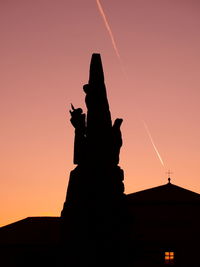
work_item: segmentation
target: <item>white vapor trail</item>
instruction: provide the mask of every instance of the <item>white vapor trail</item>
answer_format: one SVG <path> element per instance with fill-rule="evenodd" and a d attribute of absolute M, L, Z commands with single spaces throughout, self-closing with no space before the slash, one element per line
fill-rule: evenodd
<path fill-rule="evenodd" d="M 111 39 L 112 44 L 115 52 L 118 58 L 121 65 L 122 70 L 125 75 L 126 78 L 127 76 L 127 74 L 121 62 L 121 59 L 120 54 L 117 47 L 112 31 L 106 16 L 102 6 L 100 2 L 100 0 L 96 0 L 97 5 L 100 13 L 102 17 L 106 28 L 108 32 Z M 162 159 L 158 151 L 158 150 L 155 145 L 152 137 L 146 123 L 143 121 L 144 126 L 147 133 L 149 137 L 155 151 L 163 167 L 164 167 L 164 164 Z"/>
<path fill-rule="evenodd" d="M 112 44 L 113 44 L 113 47 L 117 56 L 119 60 L 121 60 L 119 52 L 117 48 L 117 47 L 113 34 L 107 19 L 101 4 L 99 0 L 96 0 L 97 5 L 100 13 L 101 14 L 107 30 L 110 36 Z"/>
<path fill-rule="evenodd" d="M 163 167 L 164 167 L 164 163 L 160 154 L 159 153 L 157 148 L 154 142 L 150 132 L 148 128 L 146 123 L 143 121 L 143 124 L 149 137 L 151 142 L 158 157 Z"/>

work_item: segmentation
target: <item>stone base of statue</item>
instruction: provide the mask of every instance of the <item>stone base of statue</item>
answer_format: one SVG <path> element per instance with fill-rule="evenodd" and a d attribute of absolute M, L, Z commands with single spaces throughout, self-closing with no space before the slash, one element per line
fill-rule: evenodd
<path fill-rule="evenodd" d="M 116 261 L 118 265 L 121 260 L 123 248 L 124 231 L 123 227 L 126 220 L 125 219 L 124 208 L 125 204 L 123 180 L 123 172 L 118 165 L 108 168 L 102 168 L 100 165 L 98 169 L 87 169 L 78 165 L 71 173 L 67 193 L 66 201 L 61 215 L 62 219 L 62 235 L 63 243 L 67 244 L 69 254 L 71 259 L 74 263 L 78 261 L 77 266 L 80 260 L 80 266 L 85 262 L 86 266 L 99 266 L 106 262 Z"/>

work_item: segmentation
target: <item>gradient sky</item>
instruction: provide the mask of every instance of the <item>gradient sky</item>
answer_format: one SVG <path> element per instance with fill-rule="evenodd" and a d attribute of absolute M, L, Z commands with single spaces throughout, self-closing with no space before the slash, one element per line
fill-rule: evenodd
<path fill-rule="evenodd" d="M 200 193 L 200 103 L 200 1 L 193 0 L 100 0 L 113 32 L 127 77 L 124 77 L 120 64 L 112 46 L 110 38 L 98 10 L 96 0 L 0 0 L 0 30 L 1 34 L 0 51 L 0 117 L 1 121 L 0 156 L 0 226 L 4 225 L 29 216 L 59 216 L 65 197 L 69 173 L 75 167 L 72 163 L 73 155 L 73 128 L 70 124 L 69 108 L 71 103 L 86 110 L 82 85 L 87 83 L 90 59 L 93 52 L 101 53 L 102 57 L 110 106 L 113 120 L 117 117 L 125 119 L 122 126 L 123 140 L 120 165 L 124 170 L 126 192 L 129 193 L 167 183 L 166 171 L 170 168 L 173 172 L 172 183 Z M 143 125 L 142 120 L 146 122 L 166 168 L 161 165 Z"/>

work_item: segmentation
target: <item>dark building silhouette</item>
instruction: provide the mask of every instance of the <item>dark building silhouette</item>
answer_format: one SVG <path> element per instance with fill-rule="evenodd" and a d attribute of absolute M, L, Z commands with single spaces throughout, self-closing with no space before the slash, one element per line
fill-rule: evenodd
<path fill-rule="evenodd" d="M 169 182 L 167 184 L 131 194 L 127 195 L 128 205 L 133 218 L 132 230 L 132 241 L 137 243 L 136 252 L 137 250 L 137 257 L 135 260 L 135 266 L 166 266 L 170 265 L 182 267 L 195 267 L 200 266 L 200 262 L 198 252 L 200 247 L 199 243 L 200 237 L 200 194 L 188 190 L 175 185 Z"/>
<path fill-rule="evenodd" d="M 71 106 L 71 122 L 75 129 L 74 150 L 74 159 L 75 169 L 71 171 L 66 198 L 60 217 L 30 217 L 0 228 L 0 258 L 1 266 L 9 267 L 22 266 L 65 266 L 69 267 L 90 266 L 127 266 L 146 267 L 174 265 L 180 267 L 200 267 L 198 255 L 200 235 L 200 195 L 175 185 L 170 182 L 164 185 L 131 194 L 124 195 L 123 170 L 118 166 L 120 149 L 122 145 L 122 138 L 120 128 L 123 119 L 117 119 L 112 123 L 107 96 L 101 59 L 99 54 L 93 54 L 90 67 L 89 83 L 83 87 L 86 97 L 87 114 L 83 113 L 82 109 Z"/>
<path fill-rule="evenodd" d="M 185 189 L 170 183 L 164 185 L 138 192 L 126 195 L 127 203 L 132 216 L 131 221 L 131 229 L 130 233 L 131 243 L 129 251 L 130 253 L 130 266 L 142 267 L 157 266 L 198 267 L 200 266 L 199 253 L 200 227 L 200 194 Z M 58 266 L 62 262 L 65 255 L 66 267 L 67 265 L 67 252 L 62 253 L 62 247 L 59 245 L 60 241 L 60 235 L 61 217 L 31 217 L 0 228 L 0 253 L 1 265 L 6 267 L 21 266 Z"/>

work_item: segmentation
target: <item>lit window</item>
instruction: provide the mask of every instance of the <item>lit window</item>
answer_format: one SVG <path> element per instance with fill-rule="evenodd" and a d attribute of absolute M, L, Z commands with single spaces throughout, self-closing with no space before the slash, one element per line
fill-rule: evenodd
<path fill-rule="evenodd" d="M 165 264 L 174 264 L 174 252 L 170 252 L 172 251 L 168 252 L 165 252 Z"/>

